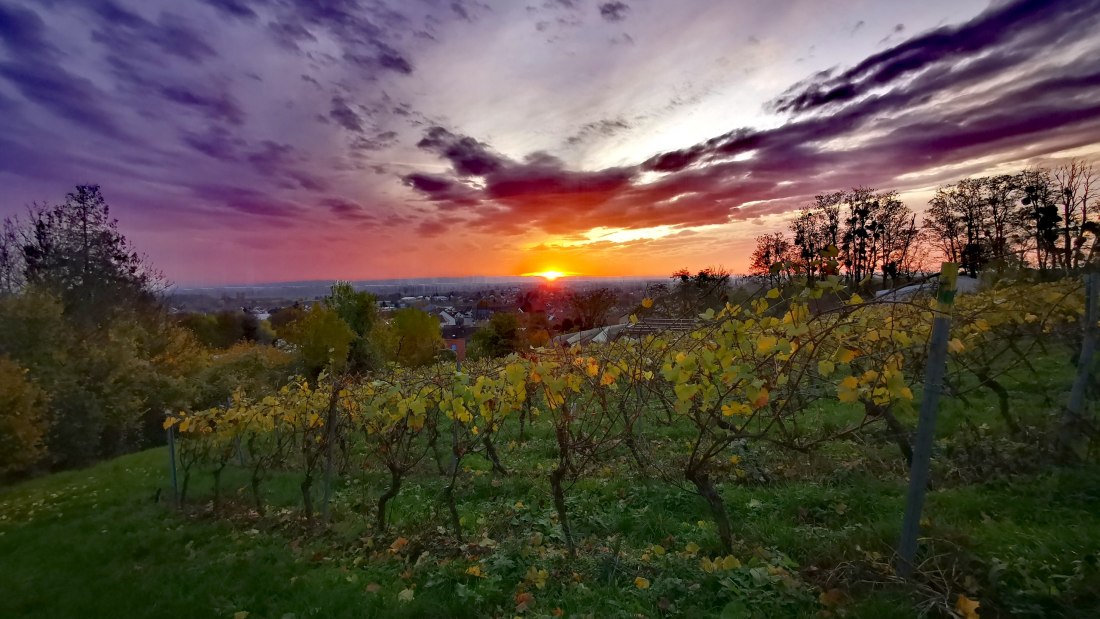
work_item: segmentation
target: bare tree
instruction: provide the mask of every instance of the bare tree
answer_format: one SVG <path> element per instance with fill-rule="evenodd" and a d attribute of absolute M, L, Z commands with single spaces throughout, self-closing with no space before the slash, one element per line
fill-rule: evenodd
<path fill-rule="evenodd" d="M 789 280 L 793 271 L 793 247 L 791 243 L 783 233 L 777 232 L 756 237 L 756 246 L 750 260 L 750 273 L 772 279 L 777 283 L 781 283 L 785 279 Z"/>
<path fill-rule="evenodd" d="M 574 323 L 581 330 L 590 329 L 606 325 L 610 311 L 614 308 L 618 300 L 616 293 L 606 288 L 577 292 L 570 296 L 569 303 L 574 315 Z"/>
<path fill-rule="evenodd" d="M 1085 257 L 1084 245 L 1087 241 L 1085 225 L 1089 220 L 1089 206 L 1097 199 L 1099 186 L 1096 181 L 1094 167 L 1081 160 L 1075 159 L 1054 169 L 1055 196 L 1058 201 L 1063 224 L 1062 231 L 1063 246 L 1062 267 L 1067 272 L 1080 268 Z"/>
<path fill-rule="evenodd" d="M 1050 174 L 1047 170 L 1034 168 L 1024 170 L 1015 177 L 1021 207 L 1017 212 L 1018 227 L 1023 248 L 1020 255 L 1026 260 L 1028 254 L 1033 254 L 1036 265 L 1041 272 L 1056 268 L 1058 255 L 1057 245 L 1058 235 L 1058 225 L 1061 220 L 1055 200 L 1053 184 Z"/>
<path fill-rule="evenodd" d="M 817 195 L 814 204 L 806 207 L 791 225 L 794 249 L 801 270 L 812 280 L 822 274 L 818 272 L 818 260 L 822 251 L 831 246 L 839 247 L 841 226 L 840 207 L 844 192 Z"/>

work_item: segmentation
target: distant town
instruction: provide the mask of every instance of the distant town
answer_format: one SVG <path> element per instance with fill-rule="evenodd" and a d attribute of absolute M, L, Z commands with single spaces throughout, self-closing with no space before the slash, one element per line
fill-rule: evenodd
<path fill-rule="evenodd" d="M 415 279 L 350 282 L 357 291 L 368 291 L 376 297 L 380 316 L 385 319 L 398 309 L 417 308 L 438 320 L 444 345 L 463 360 L 475 332 L 489 322 L 493 315 L 502 313 L 536 316 L 556 341 L 572 343 L 582 339 L 605 338 L 629 325 L 630 317 L 644 298 L 669 282 L 669 277 L 567 277 L 552 281 L 539 277 L 483 277 Z M 243 313 L 258 323 L 269 321 L 288 309 L 307 310 L 328 295 L 332 282 L 311 281 L 231 286 L 173 287 L 167 292 L 167 304 L 172 314 L 206 314 Z M 593 316 L 578 316 L 578 297 L 601 297 Z"/>

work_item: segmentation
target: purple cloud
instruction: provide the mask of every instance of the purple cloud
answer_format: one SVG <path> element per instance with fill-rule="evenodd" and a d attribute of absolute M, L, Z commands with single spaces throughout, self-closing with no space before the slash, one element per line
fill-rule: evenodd
<path fill-rule="evenodd" d="M 816 78 L 794 87 L 772 102 L 772 107 L 779 112 L 802 112 L 849 101 L 874 89 L 889 86 L 902 79 L 936 65 L 952 65 L 981 54 L 1023 54 L 1055 49 L 1064 41 L 1086 36 L 1095 30 L 1100 10 L 1100 4 L 1094 0 L 1070 0 L 1055 2 L 1044 0 L 1014 0 L 1009 2 L 997 3 L 970 21 L 957 26 L 944 26 L 909 39 L 887 50 L 873 55 L 835 77 Z"/>
<path fill-rule="evenodd" d="M 599 11 L 602 18 L 612 22 L 624 20 L 630 8 L 625 2 L 616 0 L 612 2 L 605 2 L 599 6 Z"/>

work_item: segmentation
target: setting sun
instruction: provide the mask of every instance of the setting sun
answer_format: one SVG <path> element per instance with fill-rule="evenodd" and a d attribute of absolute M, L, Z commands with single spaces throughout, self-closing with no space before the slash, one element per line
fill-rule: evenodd
<path fill-rule="evenodd" d="M 555 270 L 547 270 L 539 272 L 524 273 L 523 276 L 536 277 L 541 277 L 549 281 L 553 281 L 559 278 L 574 274 Z"/>

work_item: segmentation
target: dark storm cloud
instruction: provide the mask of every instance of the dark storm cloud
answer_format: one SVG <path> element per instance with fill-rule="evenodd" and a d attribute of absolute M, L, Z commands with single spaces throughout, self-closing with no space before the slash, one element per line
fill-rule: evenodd
<path fill-rule="evenodd" d="M 243 18 L 251 20 L 258 17 L 257 13 L 253 10 L 245 0 L 201 0 L 205 3 L 212 6 L 226 14 L 235 17 Z"/>
<path fill-rule="evenodd" d="M 329 197 L 321 200 L 321 205 L 328 209 L 328 211 L 340 219 L 358 224 L 377 224 L 377 218 L 361 205 L 351 200 L 339 197 Z"/>
<path fill-rule="evenodd" d="M 631 8 L 625 2 L 619 1 L 602 3 L 599 7 L 599 11 L 602 18 L 608 21 L 620 21 L 624 19 Z"/>
<path fill-rule="evenodd" d="M 413 68 L 410 62 L 396 50 L 389 46 L 381 43 L 377 43 L 379 50 L 378 62 L 384 68 L 400 73 L 408 75 L 413 72 Z"/>
<path fill-rule="evenodd" d="M 300 205 L 255 189 L 230 185 L 204 184 L 192 188 L 193 193 L 198 197 L 206 201 L 221 205 L 231 210 L 239 213 L 257 217 L 257 221 L 267 218 L 288 219 L 300 214 L 304 210 Z"/>
<path fill-rule="evenodd" d="M 381 131 L 369 137 L 365 136 L 359 136 L 354 139 L 351 144 L 352 149 L 359 151 L 375 152 L 384 150 L 396 144 L 398 135 L 395 131 Z"/>
<path fill-rule="evenodd" d="M 91 81 L 68 72 L 56 65 L 36 62 L 0 62 L 0 75 L 19 91 L 23 97 L 44 107 L 58 116 L 79 124 L 97 133 L 119 138 L 124 134 L 103 101 L 104 95 Z"/>
<path fill-rule="evenodd" d="M 877 88 L 888 87 L 903 79 L 932 67 L 960 63 L 980 54 L 990 55 L 1032 53 L 1055 50 L 1062 41 L 1073 40 L 1095 33 L 1100 10 L 1100 3 L 1095 0 L 1015 0 L 997 4 L 968 22 L 955 26 L 944 26 L 909 39 L 889 49 L 870 57 L 848 70 L 834 77 L 813 80 L 796 86 L 772 102 L 773 109 L 782 112 L 801 112 L 853 100 Z"/>
<path fill-rule="evenodd" d="M 413 69 L 411 62 L 395 49 L 387 45 L 379 43 L 374 46 L 377 50 L 369 54 L 345 53 L 343 59 L 370 72 L 381 69 L 405 75 L 412 75 Z"/>
<path fill-rule="evenodd" d="M 402 181 L 405 185 L 425 195 L 430 199 L 438 203 L 443 209 L 476 205 L 479 201 L 480 197 L 476 191 L 460 182 L 444 176 L 417 172 L 403 176 Z"/>
<path fill-rule="evenodd" d="M 490 208 L 479 208 L 473 225 L 518 233 L 520 219 L 527 226 L 546 227 L 563 215 L 571 215 L 570 211 L 597 206 L 628 186 L 633 173 L 630 169 L 614 168 L 597 171 L 567 170 L 561 160 L 546 153 L 533 153 L 520 162 L 498 155 L 485 144 L 468 136 L 460 136 L 438 126 L 430 128 L 418 146 L 450 162 L 457 177 L 480 177 L 482 188 L 476 189 L 446 176 L 415 173 L 402 177 L 406 184 L 445 208 L 480 200 Z M 568 218 L 562 222 L 569 226 L 576 222 Z"/>
<path fill-rule="evenodd" d="M 247 162 L 263 177 L 274 180 L 281 186 L 288 189 L 299 188 L 315 192 L 327 190 L 327 182 L 307 170 L 308 159 L 298 154 L 292 145 L 265 140 L 257 148 L 247 155 Z"/>
<path fill-rule="evenodd" d="M 272 36 L 279 44 L 288 49 L 298 50 L 301 43 L 316 42 L 317 40 L 314 34 L 300 24 L 292 21 L 280 22 L 282 21 L 273 21 L 268 24 L 268 29 Z"/>
<path fill-rule="evenodd" d="M 45 24 L 39 15 L 32 10 L 16 6 L 6 6 L 0 3 L 0 39 L 10 54 L 26 57 L 40 57 L 55 54 L 56 50 L 45 38 Z"/>
<path fill-rule="evenodd" d="M 211 45 L 180 16 L 165 12 L 160 13 L 155 23 L 111 0 L 83 0 L 72 4 L 90 13 L 95 25 L 92 33 L 93 39 L 116 53 L 125 53 L 138 56 L 147 55 L 149 48 L 158 48 L 162 53 L 197 63 L 216 58 L 217 54 Z"/>
<path fill-rule="evenodd" d="M 630 125 L 624 120 L 620 118 L 616 119 L 605 119 L 593 122 L 587 123 L 580 128 L 577 132 L 566 139 L 566 143 L 570 145 L 576 145 L 590 140 L 610 137 L 616 134 L 629 129 Z"/>
<path fill-rule="evenodd" d="M 184 131 L 181 137 L 184 144 L 196 151 L 214 159 L 225 162 L 237 161 L 239 157 L 239 151 L 245 144 L 244 140 L 236 137 L 224 127 L 214 126 L 201 133 L 189 131 Z"/>
<path fill-rule="evenodd" d="M 504 161 L 502 157 L 492 152 L 487 145 L 467 136 L 459 136 L 441 127 L 436 126 L 429 129 L 424 138 L 419 141 L 417 147 L 437 154 L 451 162 L 456 173 L 460 176 L 480 176 L 493 172 L 500 168 Z"/>
<path fill-rule="evenodd" d="M 332 97 L 331 106 L 328 117 L 335 121 L 349 131 L 360 132 L 364 131 L 362 121 L 359 116 L 347 103 L 342 97 Z"/>
<path fill-rule="evenodd" d="M 161 86 L 158 93 L 166 100 L 192 110 L 211 120 L 220 121 L 235 125 L 243 124 L 245 116 L 239 105 L 227 92 L 200 92 L 185 86 Z"/>
<path fill-rule="evenodd" d="M 105 96 L 92 81 L 71 73 L 60 66 L 57 51 L 46 38 L 45 23 L 38 14 L 28 8 L 0 6 L 0 40 L 7 52 L 8 59 L 0 63 L 0 75 L 26 99 L 42 106 L 59 116 L 100 134 L 117 137 L 123 134 L 105 102 Z"/>

